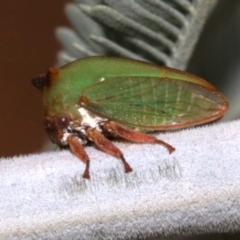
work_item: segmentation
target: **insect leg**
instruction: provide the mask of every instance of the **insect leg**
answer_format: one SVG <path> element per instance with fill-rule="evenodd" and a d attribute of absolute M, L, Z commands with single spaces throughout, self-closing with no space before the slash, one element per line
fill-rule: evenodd
<path fill-rule="evenodd" d="M 158 139 L 151 135 L 146 134 L 139 132 L 134 131 L 126 128 L 119 124 L 113 121 L 109 121 L 104 123 L 103 128 L 105 131 L 112 132 L 119 136 L 123 138 L 134 142 L 143 143 L 155 143 L 160 144 L 167 148 L 169 152 L 170 153 L 171 153 L 176 150 L 175 149 L 174 147 L 163 141 Z"/>
<path fill-rule="evenodd" d="M 125 171 L 125 173 L 131 172 L 132 170 L 132 169 L 125 159 L 122 152 L 110 141 L 106 138 L 98 131 L 92 128 L 88 128 L 87 131 L 87 135 L 88 139 L 93 141 L 100 149 L 109 154 L 112 155 L 117 158 L 121 159 L 121 160 L 123 163 Z"/>
<path fill-rule="evenodd" d="M 90 161 L 88 156 L 83 147 L 76 137 L 73 135 L 69 135 L 67 139 L 68 142 L 71 150 L 74 155 L 76 156 L 86 164 L 86 166 L 83 174 L 83 178 L 90 179 L 89 169 Z"/>

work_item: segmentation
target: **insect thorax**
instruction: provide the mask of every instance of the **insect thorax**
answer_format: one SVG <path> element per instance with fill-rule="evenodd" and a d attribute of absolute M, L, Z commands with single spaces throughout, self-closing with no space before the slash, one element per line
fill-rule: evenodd
<path fill-rule="evenodd" d="M 90 127 L 91 128 L 93 128 L 100 132 L 102 132 L 102 127 L 103 123 L 107 121 L 109 119 L 105 119 L 98 116 L 90 112 L 84 108 L 80 107 L 80 109 L 78 106 L 78 111 L 80 115 L 80 120 L 77 125 L 76 122 L 71 121 L 68 127 L 69 128 L 64 129 L 63 133 L 62 138 L 60 141 L 62 145 L 67 145 L 67 137 L 71 134 L 73 134 L 77 136 L 79 140 L 83 145 L 87 144 L 88 140 L 89 140 L 86 135 L 86 129 Z"/>

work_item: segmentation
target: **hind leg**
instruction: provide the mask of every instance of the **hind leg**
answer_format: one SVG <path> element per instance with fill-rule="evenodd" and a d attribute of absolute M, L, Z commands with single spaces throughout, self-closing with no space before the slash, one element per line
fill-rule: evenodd
<path fill-rule="evenodd" d="M 144 143 L 155 143 L 163 145 L 169 152 L 170 153 L 171 153 L 176 150 L 175 149 L 174 147 L 163 141 L 158 139 L 155 137 L 151 135 L 146 134 L 128 129 L 117 123 L 113 121 L 108 121 L 103 124 L 103 129 L 108 132 L 112 132 L 117 135 L 123 138 L 133 142 Z"/>

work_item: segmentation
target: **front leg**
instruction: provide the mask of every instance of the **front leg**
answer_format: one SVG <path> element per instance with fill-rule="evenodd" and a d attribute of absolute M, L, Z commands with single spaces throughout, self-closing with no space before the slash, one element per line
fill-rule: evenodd
<path fill-rule="evenodd" d="M 83 178 L 90 179 L 89 169 L 90 161 L 90 160 L 87 154 L 82 145 L 79 141 L 77 137 L 73 135 L 69 135 L 67 139 L 67 141 L 73 154 L 81 160 L 86 164 L 85 170 L 82 176 Z"/>

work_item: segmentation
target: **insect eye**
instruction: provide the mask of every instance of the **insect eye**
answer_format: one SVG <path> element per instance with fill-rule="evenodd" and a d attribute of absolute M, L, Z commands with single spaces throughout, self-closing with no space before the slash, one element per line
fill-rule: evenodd
<path fill-rule="evenodd" d="M 58 130 L 59 129 L 63 129 L 67 128 L 70 122 L 70 120 L 69 116 L 63 115 L 58 115 L 60 116 L 56 116 L 55 119 L 55 124 Z"/>

